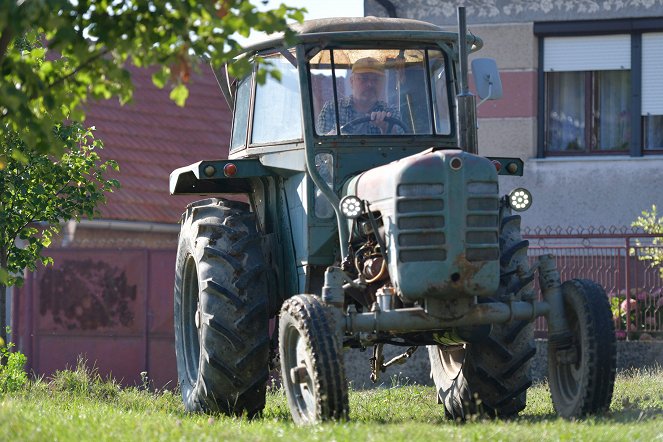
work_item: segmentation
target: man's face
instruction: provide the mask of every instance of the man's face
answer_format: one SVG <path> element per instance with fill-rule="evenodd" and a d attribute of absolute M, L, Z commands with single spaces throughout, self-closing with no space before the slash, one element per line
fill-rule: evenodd
<path fill-rule="evenodd" d="M 384 74 L 369 72 L 362 73 L 353 73 L 351 76 L 351 84 L 354 96 L 363 101 L 371 101 L 373 102 L 378 100 L 384 88 L 384 81 L 385 77 Z"/>

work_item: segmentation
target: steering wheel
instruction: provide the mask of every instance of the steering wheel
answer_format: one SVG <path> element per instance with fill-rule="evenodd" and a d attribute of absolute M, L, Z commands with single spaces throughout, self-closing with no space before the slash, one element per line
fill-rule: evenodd
<path fill-rule="evenodd" d="M 392 117 L 385 117 L 383 121 L 388 124 L 387 129 L 385 133 L 390 134 L 394 126 L 400 126 L 406 134 L 409 130 L 402 121 L 396 118 Z M 352 120 L 341 126 L 341 135 L 348 130 L 348 128 L 352 127 L 372 121 L 371 116 L 364 116 Z"/>

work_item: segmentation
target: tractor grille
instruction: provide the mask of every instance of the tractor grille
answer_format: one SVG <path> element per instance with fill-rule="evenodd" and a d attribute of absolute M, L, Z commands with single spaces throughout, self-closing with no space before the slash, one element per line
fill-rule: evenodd
<path fill-rule="evenodd" d="M 498 217 L 499 211 L 498 186 L 496 182 L 467 182 L 467 188 L 468 192 L 466 228 L 466 260 L 471 261 L 487 261 L 499 259 Z"/>
<path fill-rule="evenodd" d="M 444 261 L 447 253 L 445 248 L 446 238 L 444 230 L 445 224 L 444 212 L 445 202 L 443 198 L 444 186 L 440 182 L 431 184 L 404 184 L 399 186 L 397 206 L 399 258 L 401 262 Z"/>

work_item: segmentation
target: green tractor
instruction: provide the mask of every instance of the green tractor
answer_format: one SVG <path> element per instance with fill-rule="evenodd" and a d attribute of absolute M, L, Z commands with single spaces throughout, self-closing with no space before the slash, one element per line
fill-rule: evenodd
<path fill-rule="evenodd" d="M 220 86 L 234 113 L 229 159 L 203 161 L 173 171 L 170 180 L 171 194 L 240 195 L 248 203 L 211 197 L 188 205 L 182 217 L 176 268 L 174 316 L 178 375 L 186 410 L 256 416 L 264 407 L 271 362 L 280 359 L 280 375 L 294 421 L 301 424 L 348 418 L 348 390 L 344 369 L 343 348 L 372 348 L 372 380 L 389 366 L 404 361 L 420 346 L 427 347 L 438 398 L 449 418 L 464 419 L 476 414 L 508 418 L 525 409 L 527 388 L 531 385 L 530 362 L 534 354 L 533 319 L 545 315 L 549 327 L 549 381 L 555 410 L 563 417 L 577 417 L 607 410 L 612 398 L 616 360 L 614 330 L 607 298 L 601 286 L 586 280 L 560 281 L 553 256 L 543 256 L 530 265 L 517 211 L 527 210 L 533 199 L 522 187 L 503 195 L 499 190 L 498 175 L 522 176 L 523 164 L 519 158 L 484 158 L 477 153 L 475 99 L 467 87 L 468 53 L 481 49 L 481 39 L 466 33 L 465 14 L 460 8 L 458 35 L 424 22 L 403 19 L 359 18 L 314 20 L 297 25 L 294 44 L 276 36 L 247 48 L 245 54 L 256 66 L 252 74 L 232 81 L 225 72 L 217 72 Z M 480 98 L 493 100 L 501 95 L 501 85 L 494 60 L 478 59 L 471 64 Z M 281 75 L 257 82 L 258 67 L 267 61 Z M 403 346 L 403 355 L 385 362 L 383 345 Z M 542 294 L 534 293 L 535 277 Z"/>

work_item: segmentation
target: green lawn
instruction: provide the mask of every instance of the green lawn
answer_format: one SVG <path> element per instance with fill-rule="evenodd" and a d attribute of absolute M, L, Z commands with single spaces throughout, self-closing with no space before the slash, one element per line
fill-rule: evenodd
<path fill-rule="evenodd" d="M 592 440 L 663 441 L 663 370 L 622 374 L 618 376 L 613 402 L 607 415 L 574 422 L 560 420 L 554 415 L 546 384 L 538 384 L 528 391 L 528 407 L 516 421 L 477 421 L 461 424 L 445 419 L 442 407 L 437 405 L 433 387 L 411 386 L 365 391 L 352 391 L 350 396 L 351 422 L 296 428 L 291 421 L 282 390 L 270 390 L 264 415 L 256 420 L 189 414 L 185 413 L 178 394 L 172 391 L 152 392 L 135 388 L 122 389 L 113 381 L 103 381 L 88 370 L 80 368 L 74 371 L 61 372 L 51 380 L 41 380 L 31 383 L 22 391 L 0 397 L 0 440 L 77 441 L 102 441 L 257 440 L 338 440 L 390 440 L 425 441 L 450 439 L 455 440 Z"/>

